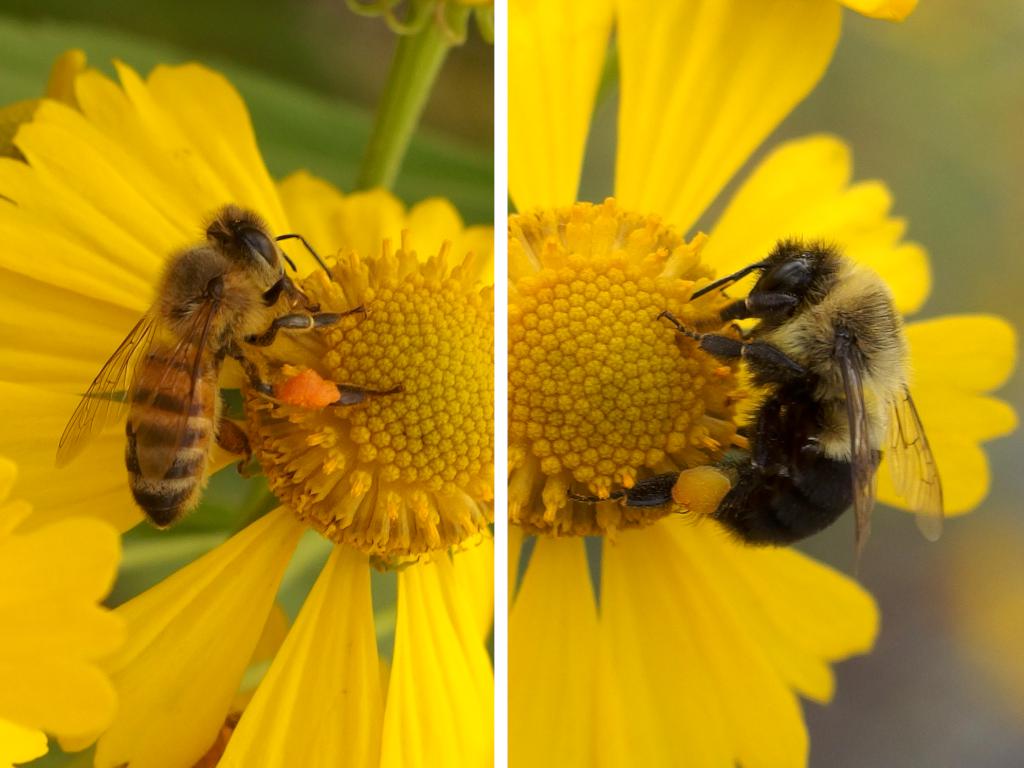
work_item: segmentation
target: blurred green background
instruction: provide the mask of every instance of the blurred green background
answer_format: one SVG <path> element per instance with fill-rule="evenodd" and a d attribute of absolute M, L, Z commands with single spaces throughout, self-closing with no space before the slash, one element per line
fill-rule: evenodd
<path fill-rule="evenodd" d="M 821 84 L 765 143 L 748 167 L 779 141 L 824 131 L 844 137 L 853 149 L 855 180 L 882 179 L 894 193 L 894 215 L 908 219 L 908 238 L 924 244 L 933 259 L 934 290 L 919 318 L 955 313 L 993 312 L 1024 328 L 1024 4 L 1020 0 L 924 0 L 904 24 L 889 24 L 844 11 L 844 28 L 837 54 Z M 988 499 L 974 514 L 948 522 L 941 542 L 930 545 L 919 536 L 910 516 L 883 509 L 875 514 L 872 538 L 861 566 L 860 580 L 876 597 L 882 610 L 882 631 L 874 653 L 837 666 L 837 697 L 827 708 L 805 702 L 813 768 L 920 766 L 999 768 L 1024 765 L 1024 478 L 1024 433 L 989 444 L 993 481 Z M 598 107 L 588 147 L 580 199 L 600 200 L 612 191 L 616 102 L 610 97 Z M 848 517 L 801 548 L 848 573 L 852 572 L 852 522 Z M 1024 378 L 1019 371 L 1000 395 L 1024 412 Z"/>
<path fill-rule="evenodd" d="M 77 2 L 73 0 L 0 0 L 0 103 L 40 95 L 53 56 L 70 47 L 84 48 L 92 65 L 112 73 L 111 58 L 121 58 L 144 73 L 157 64 L 197 60 L 225 73 L 248 101 L 263 155 L 272 173 L 279 177 L 303 167 L 349 191 L 372 123 L 373 108 L 385 82 L 396 38 L 380 20 L 353 15 L 342 0 L 293 0 L 289 2 L 222 0 L 213 3 L 184 0 Z M 452 51 L 433 92 L 395 191 L 409 203 L 435 194 L 452 199 L 469 223 L 490 223 L 493 209 L 493 78 L 492 47 L 481 40 L 472 24 L 467 44 Z"/>

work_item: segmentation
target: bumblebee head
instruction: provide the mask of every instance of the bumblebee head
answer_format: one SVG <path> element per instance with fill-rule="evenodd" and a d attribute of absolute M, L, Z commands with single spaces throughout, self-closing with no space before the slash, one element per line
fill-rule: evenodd
<path fill-rule="evenodd" d="M 808 301 L 812 303 L 821 299 L 819 295 L 830 283 L 838 269 L 839 257 L 836 248 L 825 243 L 785 240 L 778 243 L 763 264 L 761 273 L 750 294 L 784 294 L 792 296 L 801 302 Z"/>

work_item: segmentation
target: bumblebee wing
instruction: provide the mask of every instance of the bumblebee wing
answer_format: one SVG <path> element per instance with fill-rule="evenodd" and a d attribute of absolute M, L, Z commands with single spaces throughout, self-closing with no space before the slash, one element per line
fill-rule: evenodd
<path fill-rule="evenodd" d="M 937 466 L 917 411 L 908 389 L 904 386 L 902 394 L 890 403 L 890 418 L 887 437 L 887 445 L 890 470 L 896 492 L 917 513 L 916 519 L 919 530 L 930 541 L 936 541 L 941 534 L 943 518 L 943 492 Z"/>
<path fill-rule="evenodd" d="M 78 455 L 84 446 L 107 426 L 123 418 L 129 403 L 129 383 L 133 375 L 135 364 L 151 343 L 155 326 L 153 313 L 147 313 L 133 328 L 104 365 L 82 397 L 63 432 L 57 448 L 56 465 L 61 468 Z"/>
<path fill-rule="evenodd" d="M 842 335 L 837 343 L 837 362 L 843 379 L 851 445 L 851 469 L 855 518 L 855 543 L 858 559 L 870 533 L 871 515 L 875 501 L 875 470 L 876 464 L 870 442 L 868 415 L 863 389 L 860 354 L 852 339 Z"/>
<path fill-rule="evenodd" d="M 189 324 L 173 349 L 161 365 L 147 369 L 147 374 L 139 377 L 136 388 L 146 396 L 136 401 L 141 406 L 155 406 L 161 413 L 160 418 L 133 420 L 131 426 L 137 443 L 151 448 L 138 452 L 139 470 L 145 478 L 162 480 L 174 463 L 186 438 L 191 419 L 199 414 L 193 413 L 198 381 L 201 375 L 212 323 L 220 307 L 220 300 L 206 298 L 193 312 Z M 161 398 L 174 403 L 173 410 L 157 403 Z"/>

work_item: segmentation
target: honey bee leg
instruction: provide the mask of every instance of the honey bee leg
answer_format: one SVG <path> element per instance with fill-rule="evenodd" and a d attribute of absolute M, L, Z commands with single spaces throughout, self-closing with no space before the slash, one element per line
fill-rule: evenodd
<path fill-rule="evenodd" d="M 388 390 L 372 390 L 344 384 L 337 384 L 336 386 L 339 392 L 339 399 L 331 404 L 333 406 L 345 406 L 358 404 L 362 402 L 369 396 L 380 396 L 397 394 L 405 391 L 403 385 L 398 385 Z"/>
<path fill-rule="evenodd" d="M 239 474 L 248 477 L 251 473 L 247 470 L 252 458 L 252 452 L 248 436 L 240 426 L 227 418 L 221 417 L 216 434 L 216 441 L 219 446 L 229 452 L 243 457 L 236 465 Z"/>
<path fill-rule="evenodd" d="M 216 442 L 222 448 L 232 453 L 245 456 L 246 460 L 251 456 L 251 449 L 248 437 L 244 430 L 237 424 L 229 419 L 221 417 L 216 434 Z"/>
<path fill-rule="evenodd" d="M 311 314 L 303 313 L 288 314 L 275 318 L 268 329 L 262 333 L 246 337 L 246 342 L 255 346 L 268 346 L 273 343 L 279 330 L 311 330 L 336 324 L 344 317 L 358 313 L 365 313 L 365 308 L 358 307 L 355 309 L 340 313 L 315 313 Z"/>
<path fill-rule="evenodd" d="M 249 359 L 244 354 L 233 342 L 226 347 L 224 353 L 230 356 L 234 359 L 239 362 L 252 388 L 266 395 L 273 395 L 273 387 L 262 380 L 260 372 L 257 366 Z"/>

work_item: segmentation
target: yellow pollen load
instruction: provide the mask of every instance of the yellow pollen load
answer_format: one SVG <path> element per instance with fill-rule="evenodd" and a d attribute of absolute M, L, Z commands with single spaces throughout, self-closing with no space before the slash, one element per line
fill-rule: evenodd
<path fill-rule="evenodd" d="M 629 507 L 616 500 L 594 504 L 569 501 L 567 491 L 604 498 L 651 475 L 706 464 L 720 457 L 735 435 L 733 405 L 737 392 L 735 370 L 697 349 L 694 341 L 680 336 L 658 313 L 668 309 L 687 326 L 704 331 L 721 331 L 718 315 L 723 299 L 713 295 L 689 304 L 691 292 L 713 276 L 698 260 L 703 236 L 689 243 L 655 217 L 620 211 L 613 199 L 600 204 L 579 203 L 568 208 L 510 216 L 509 249 L 513 280 L 510 286 L 509 363 L 510 520 L 531 532 L 555 535 L 599 535 L 618 529 L 647 525 L 672 511 L 672 506 Z"/>
<path fill-rule="evenodd" d="M 262 366 L 276 385 L 311 377 L 317 381 L 301 389 L 316 394 L 278 403 L 253 392 L 247 393 L 247 411 L 253 447 L 274 493 L 300 517 L 333 541 L 353 546 L 388 563 L 480 539 L 493 517 L 493 309 L 491 289 L 474 282 L 473 255 L 456 268 L 449 267 L 447 249 L 423 264 L 407 249 L 392 254 L 386 242 L 382 258 L 371 262 L 349 254 L 334 268 L 334 282 L 315 272 L 300 287 L 326 311 L 341 311 L 363 305 L 367 314 L 355 315 L 328 329 L 280 338 L 267 352 Z M 367 394 L 364 401 L 353 405 L 320 404 L 325 382 L 380 392 L 402 388 L 390 394 Z"/>

